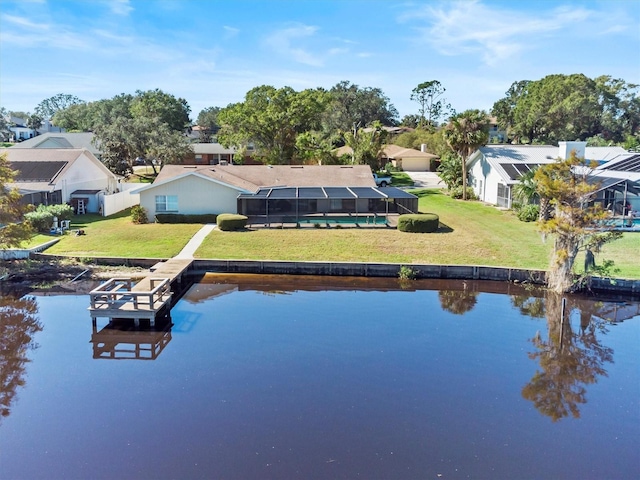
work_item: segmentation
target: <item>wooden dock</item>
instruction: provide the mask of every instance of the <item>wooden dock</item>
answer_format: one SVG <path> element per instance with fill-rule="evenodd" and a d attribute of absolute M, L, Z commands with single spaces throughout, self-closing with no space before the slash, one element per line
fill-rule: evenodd
<path fill-rule="evenodd" d="M 193 259 L 172 258 L 151 268 L 146 276 L 136 283 L 127 278 L 113 278 L 98 287 L 90 292 L 90 298 L 91 304 L 89 309 L 94 325 L 97 317 L 132 319 L 137 324 L 142 320 L 149 320 L 151 327 L 155 324 L 156 315 L 165 308 L 170 308 L 172 297 L 171 285 L 180 279 L 185 270 L 191 265 Z"/>

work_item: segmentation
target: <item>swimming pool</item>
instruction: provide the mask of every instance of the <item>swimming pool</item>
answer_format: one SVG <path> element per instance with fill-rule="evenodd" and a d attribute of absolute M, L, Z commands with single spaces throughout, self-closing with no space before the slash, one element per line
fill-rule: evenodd
<path fill-rule="evenodd" d="M 640 218 L 625 219 L 621 218 L 615 218 L 603 222 L 603 225 L 607 227 L 612 227 L 617 230 L 634 231 L 640 231 Z"/>
<path fill-rule="evenodd" d="M 354 225 L 352 224 L 361 225 L 383 225 L 387 223 L 386 217 L 369 215 L 371 216 L 339 216 L 317 217 L 307 217 L 298 219 L 298 223 L 303 224 L 341 224 Z M 295 224 L 295 219 L 291 222 Z"/>

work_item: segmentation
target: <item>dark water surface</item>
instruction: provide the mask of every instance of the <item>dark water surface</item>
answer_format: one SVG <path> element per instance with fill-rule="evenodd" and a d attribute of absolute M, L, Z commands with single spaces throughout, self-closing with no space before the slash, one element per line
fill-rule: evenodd
<path fill-rule="evenodd" d="M 563 320 L 561 298 L 512 286 L 475 282 L 442 282 L 303 277 L 230 276 L 208 275 L 188 291 L 172 310 L 171 324 L 153 331 L 109 329 L 107 319 L 98 319 L 96 344 L 86 296 L 0 297 L 0 479 L 150 478 L 272 479 L 374 479 L 519 478 L 623 479 L 640 477 L 640 303 L 600 302 L 568 296 Z"/>

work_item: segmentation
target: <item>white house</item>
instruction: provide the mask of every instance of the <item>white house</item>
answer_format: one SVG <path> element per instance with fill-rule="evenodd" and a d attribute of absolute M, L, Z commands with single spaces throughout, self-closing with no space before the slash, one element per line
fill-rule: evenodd
<path fill-rule="evenodd" d="M 13 183 L 7 185 L 11 188 L 17 188 L 22 195 L 24 203 L 39 204 L 50 204 L 71 203 L 78 212 L 100 212 L 102 196 L 115 193 L 119 190 L 118 178 L 101 163 L 92 153 L 85 149 L 20 149 L 10 148 L 1 150 L 0 153 L 6 153 L 11 169 L 17 172 Z"/>
<path fill-rule="evenodd" d="M 19 142 L 33 138 L 39 135 L 51 132 L 62 132 L 62 129 L 53 125 L 50 120 L 46 119 L 42 121 L 40 128 L 35 130 L 27 126 L 27 123 L 25 119 L 18 117 L 12 116 L 8 118 L 10 125 L 9 129 L 12 133 L 13 140 Z"/>
<path fill-rule="evenodd" d="M 469 184 L 473 189 L 478 198 L 482 201 L 502 207 L 511 208 L 512 202 L 512 187 L 518 183 L 521 176 L 532 169 L 544 164 L 554 163 L 558 158 L 566 160 L 574 150 L 578 157 L 596 161 L 602 166 L 614 161 L 618 162 L 629 158 L 637 154 L 630 153 L 621 147 L 586 147 L 586 142 L 560 142 L 558 147 L 546 145 L 488 145 L 480 148 L 469 157 L 467 164 L 470 173 Z M 622 176 L 620 181 L 629 180 L 630 176 Z M 604 178 L 610 175 L 602 173 L 600 178 Z"/>

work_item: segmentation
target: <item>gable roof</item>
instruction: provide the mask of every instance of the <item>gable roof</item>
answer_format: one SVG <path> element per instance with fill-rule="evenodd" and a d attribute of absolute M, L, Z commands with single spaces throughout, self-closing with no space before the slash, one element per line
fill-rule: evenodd
<path fill-rule="evenodd" d="M 44 149 L 36 148 L 20 149 L 9 148 L 0 149 L 0 153 L 6 153 L 11 168 L 19 173 L 10 185 L 24 191 L 40 190 L 47 190 L 65 174 L 80 157 L 84 156 L 94 163 L 109 177 L 114 179 L 118 178 L 110 171 L 90 152 L 85 149 Z"/>
<path fill-rule="evenodd" d="M 429 159 L 438 158 L 437 155 L 411 148 L 407 148 L 392 144 L 384 145 L 382 152 L 383 154 L 383 158 L 393 159 L 412 158 L 427 158 Z M 343 155 L 351 155 L 353 151 L 351 147 L 345 145 L 335 150 L 334 154 L 339 157 Z"/>
<path fill-rule="evenodd" d="M 16 144 L 9 148 L 16 149 L 48 148 L 50 149 L 83 148 L 95 155 L 100 155 L 101 151 L 92 142 L 95 133 L 90 132 L 68 133 L 64 132 L 62 133 L 45 133 Z"/>
<path fill-rule="evenodd" d="M 407 148 L 403 147 L 393 144 L 389 144 L 384 147 L 383 152 L 386 158 L 394 159 L 411 158 L 430 158 L 428 159 L 438 158 L 438 156 L 434 154 L 426 152 L 411 148 Z"/>
<path fill-rule="evenodd" d="M 375 185 L 370 167 L 365 165 L 344 166 L 340 165 L 323 166 L 311 165 L 231 165 L 199 166 L 177 165 L 165 165 L 152 184 L 136 190 L 137 193 L 190 175 L 194 175 L 247 192 L 257 192 L 260 188 L 271 187 L 370 187 Z"/>

